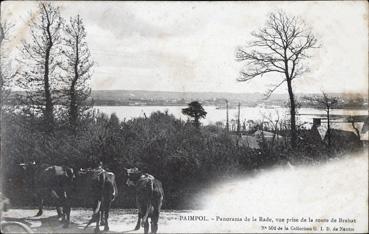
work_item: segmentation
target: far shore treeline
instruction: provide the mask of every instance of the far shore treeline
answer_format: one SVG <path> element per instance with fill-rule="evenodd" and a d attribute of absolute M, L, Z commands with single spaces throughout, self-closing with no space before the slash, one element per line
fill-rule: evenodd
<path fill-rule="evenodd" d="M 158 91 L 136 90 L 91 90 L 91 96 L 89 97 L 95 106 L 133 106 L 137 105 L 152 106 L 184 106 L 188 103 L 196 99 L 206 106 L 210 105 L 224 107 L 226 99 L 228 101 L 230 106 L 236 106 L 239 102 L 242 106 L 253 107 L 262 104 L 273 106 L 285 106 L 286 101 L 288 98 L 288 94 L 275 94 L 266 99 L 264 93 L 235 93 L 213 92 L 176 92 Z M 332 96 L 339 97 L 338 104 L 334 107 L 337 109 L 368 109 L 368 99 L 367 95 L 356 93 L 344 94 L 346 93 L 331 93 L 328 95 Z M 321 95 L 319 94 L 296 94 L 296 96 L 300 102 L 300 107 L 305 108 L 321 108 L 321 106 L 317 105 L 313 102 L 301 99 L 301 97 L 312 97 Z M 23 91 L 13 91 L 8 96 L 6 104 L 11 105 L 19 104 L 18 95 L 23 96 L 27 94 Z"/>
<path fill-rule="evenodd" d="M 347 139 L 342 132 L 336 133 L 337 137 L 332 136 L 328 142 L 294 122 L 292 131 L 290 120 L 271 121 L 269 125 L 255 121 L 252 127 L 241 132 L 239 123 L 237 131 L 229 130 L 228 123 L 203 126 L 200 118 L 206 118 L 206 105 L 224 105 L 225 101 L 223 97 L 213 99 L 209 93 L 197 94 L 188 99 L 176 99 L 172 104 L 188 105 L 192 101 L 199 101 L 195 105 L 201 114 L 193 113 L 189 109 L 182 111 L 195 119 L 186 121 L 176 118 L 167 112 L 154 112 L 146 116 L 131 119 L 127 121 L 119 119 L 115 114 L 108 116 L 95 110 L 94 105 L 108 105 L 103 101 L 111 100 L 111 105 L 121 104 L 125 101 L 144 103 L 153 100 L 154 95 L 130 97 L 125 100 L 111 97 L 122 91 L 91 91 L 89 84 L 94 63 L 86 41 L 87 31 L 79 14 L 67 20 L 60 13 L 59 8 L 52 3 L 40 2 L 38 10 L 30 23 L 30 35 L 20 48 L 20 58 L 17 58 L 18 68 L 14 70 L 12 66 L 7 66 L 14 58 L 1 53 L 1 166 L 2 190 L 15 206 L 36 206 L 32 192 L 35 188 L 32 179 L 23 174 L 19 163 L 32 162 L 69 166 L 77 170 L 81 168 L 96 167 L 101 160 L 105 169 L 116 173 L 119 195 L 113 207 L 135 208 L 134 192 L 125 185 L 123 168 L 136 167 L 157 177 L 163 184 L 165 195 L 163 209 L 181 209 L 200 208 L 195 197 L 205 189 L 219 181 L 256 172 L 261 169 L 277 165 L 308 163 L 313 164 L 331 159 L 363 148 L 359 138 L 353 133 Z M 2 20 L 0 41 L 3 53 L 11 33 L 11 27 Z M 87 207 L 86 199 L 90 194 L 72 194 L 72 205 Z M 351 108 L 360 108 L 368 100 L 356 95 L 351 102 Z M 300 99 L 297 94 L 293 104 L 294 110 L 305 104 L 307 99 Z M 258 104 L 254 97 L 238 100 L 235 93 L 235 102 Z M 269 102 L 283 103 L 288 104 L 288 97 L 282 102 L 272 96 Z M 244 141 L 244 137 L 255 139 L 253 147 Z M 341 104 L 335 99 L 336 109 Z M 19 88 L 24 91 L 10 92 Z M 169 100 L 157 98 L 164 102 Z M 355 119 L 351 122 L 355 127 Z M 251 138 L 257 134 L 259 138 Z"/>

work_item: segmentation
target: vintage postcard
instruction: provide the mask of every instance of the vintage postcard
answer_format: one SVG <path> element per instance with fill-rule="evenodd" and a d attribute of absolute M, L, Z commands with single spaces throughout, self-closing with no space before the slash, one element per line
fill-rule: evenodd
<path fill-rule="evenodd" d="M 281 1 L 207 2 L 39 1 L 3 1 L 1 5 L 0 41 L 1 45 L 1 233 L 292 233 L 368 233 L 368 3 L 364 1 Z"/>

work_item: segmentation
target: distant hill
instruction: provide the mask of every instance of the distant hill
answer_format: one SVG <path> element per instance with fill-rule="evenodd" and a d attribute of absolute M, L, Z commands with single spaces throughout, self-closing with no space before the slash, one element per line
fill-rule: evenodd
<path fill-rule="evenodd" d="M 126 102 L 133 103 L 131 102 L 142 103 L 144 102 L 149 105 L 156 103 L 165 105 L 186 104 L 191 101 L 196 100 L 204 103 L 202 104 L 211 104 L 215 105 L 220 104 L 224 104 L 226 99 L 231 103 L 237 103 L 239 102 L 243 104 L 254 105 L 265 101 L 263 93 L 236 93 L 214 92 L 178 92 L 156 91 L 130 90 L 94 90 L 92 93 L 92 97 L 96 103 L 108 101 L 114 101 L 118 103 Z M 287 100 L 288 96 L 283 94 L 276 94 L 271 100 Z"/>
<path fill-rule="evenodd" d="M 266 100 L 264 94 L 259 92 L 249 93 L 238 93 L 216 92 L 180 92 L 158 91 L 130 90 L 92 90 L 92 97 L 97 105 L 185 105 L 191 101 L 196 100 L 205 105 L 210 105 L 225 106 L 225 100 L 228 100 L 230 107 L 240 103 L 245 106 L 255 106 L 260 104 L 280 106 L 286 105 L 289 100 L 288 94 L 273 94 Z M 347 108 L 364 108 L 368 106 L 368 97 L 361 94 L 330 93 L 327 95 L 339 97 L 341 108 L 343 105 Z M 296 94 L 296 96 L 302 106 L 311 106 L 308 102 L 301 100 L 301 97 L 306 96 L 318 96 L 322 94 Z"/>
<path fill-rule="evenodd" d="M 94 105 L 106 105 L 110 106 L 127 105 L 136 106 L 141 105 L 155 105 L 159 106 L 182 105 L 186 105 L 191 101 L 196 100 L 200 102 L 204 105 L 213 105 L 218 106 L 221 108 L 225 106 L 225 100 L 228 100 L 230 108 L 234 107 L 239 103 L 244 106 L 254 106 L 262 104 L 273 106 L 283 106 L 288 104 L 289 99 L 288 94 L 273 94 L 266 100 L 264 94 L 259 92 L 249 93 L 238 93 L 216 92 L 181 92 L 159 91 L 131 90 L 92 90 L 91 97 L 94 101 Z M 327 95 L 339 97 L 339 103 L 338 108 L 368 108 L 368 97 L 361 94 L 330 93 Z M 297 99 L 302 107 L 317 107 L 306 101 L 305 101 L 300 97 L 307 96 L 318 96 L 321 94 L 296 94 Z M 14 97 L 17 95 L 25 95 L 25 93 L 20 91 L 15 91 L 10 96 L 10 103 L 15 103 Z"/>
<path fill-rule="evenodd" d="M 252 100 L 260 99 L 264 96 L 260 93 L 234 93 L 212 92 L 180 92 L 158 91 L 132 90 L 93 90 L 92 93 L 93 97 L 98 99 L 113 98 L 121 99 L 122 100 L 130 98 L 158 99 L 166 100 L 167 99 L 211 99 L 254 99 Z"/>

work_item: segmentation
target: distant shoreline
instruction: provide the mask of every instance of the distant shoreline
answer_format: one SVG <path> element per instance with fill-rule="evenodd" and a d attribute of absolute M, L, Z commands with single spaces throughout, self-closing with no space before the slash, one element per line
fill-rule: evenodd
<path fill-rule="evenodd" d="M 287 94 L 274 94 L 267 99 L 265 97 L 262 93 L 233 93 L 211 92 L 176 92 L 154 91 L 132 90 L 92 90 L 89 100 L 93 103 L 94 106 L 187 106 L 188 103 L 195 100 L 200 102 L 204 106 L 216 106 L 220 109 L 224 108 L 227 100 L 229 108 L 237 108 L 239 103 L 244 107 L 256 107 L 260 105 L 267 107 L 265 108 L 276 107 L 287 107 L 289 98 Z M 368 109 L 368 96 L 363 94 L 358 93 L 354 94 L 342 93 L 330 93 L 329 96 L 334 96 L 338 98 L 338 102 L 335 108 L 338 109 L 357 109 L 363 110 Z M 302 98 L 306 96 L 318 96 L 322 94 L 305 94 L 299 93 L 295 95 L 301 107 L 310 108 L 321 109 L 319 106 Z M 10 92 L 8 99 L 5 103 L 11 105 L 17 104 L 21 103 L 17 99 L 26 95 L 26 93 L 21 91 Z M 58 105 L 58 99 L 54 104 Z"/>
<path fill-rule="evenodd" d="M 188 105 L 186 104 L 164 104 L 166 105 L 154 104 L 137 105 L 129 104 L 109 104 L 111 105 L 103 104 L 95 104 L 92 106 L 97 107 L 102 107 L 100 106 L 109 107 L 121 107 L 119 106 L 126 107 L 151 107 L 156 106 L 161 107 L 170 106 L 185 107 Z M 367 110 L 368 108 L 365 106 L 354 106 L 352 107 L 344 107 L 332 108 L 332 110 Z M 271 106 L 265 105 L 266 110 L 267 109 L 280 108 L 289 108 L 285 106 L 277 106 L 275 105 Z M 324 108 L 320 108 L 313 106 L 303 106 L 299 108 L 309 108 L 321 110 L 324 110 Z M 241 108 L 244 107 L 249 107 L 254 108 L 252 107 L 257 107 L 257 105 L 249 105 L 241 104 Z M 217 107 L 219 106 L 213 104 L 209 104 L 207 105 L 202 105 L 205 106 L 213 106 Z M 233 107 L 229 107 L 229 109 L 237 109 L 237 106 L 231 106 Z M 226 109 L 225 107 L 221 107 L 218 109 Z M 369 110 L 368 110 L 368 114 L 369 114 Z"/>

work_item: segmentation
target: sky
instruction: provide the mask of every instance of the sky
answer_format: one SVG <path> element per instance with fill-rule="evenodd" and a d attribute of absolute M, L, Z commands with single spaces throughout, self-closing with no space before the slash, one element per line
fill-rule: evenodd
<path fill-rule="evenodd" d="M 108 90 L 147 90 L 188 92 L 195 91 L 248 93 L 253 92 L 264 92 L 280 80 L 279 74 L 241 83 L 237 81 L 241 69 L 244 64 L 235 60 L 236 49 L 252 40 L 251 32 L 256 31 L 265 24 L 268 13 L 278 10 L 284 10 L 287 14 L 300 17 L 311 28 L 321 47 L 312 51 L 309 61 L 310 71 L 294 81 L 295 93 L 342 92 L 348 93 L 355 92 L 368 93 L 368 6 L 366 1 L 308 2 L 115 2 L 76 2 L 61 1 L 54 3 L 61 7 L 61 14 L 66 18 L 80 14 L 84 21 L 87 32 L 87 40 L 95 64 L 91 81 L 91 89 Z M 37 2 L 9 1 L 1 4 L 1 18 L 16 23 L 12 29 L 13 39 L 11 50 L 18 48 L 22 39 L 27 38 L 28 31 L 27 24 L 31 12 L 37 12 Z M 285 85 L 275 92 L 286 93 Z"/>

